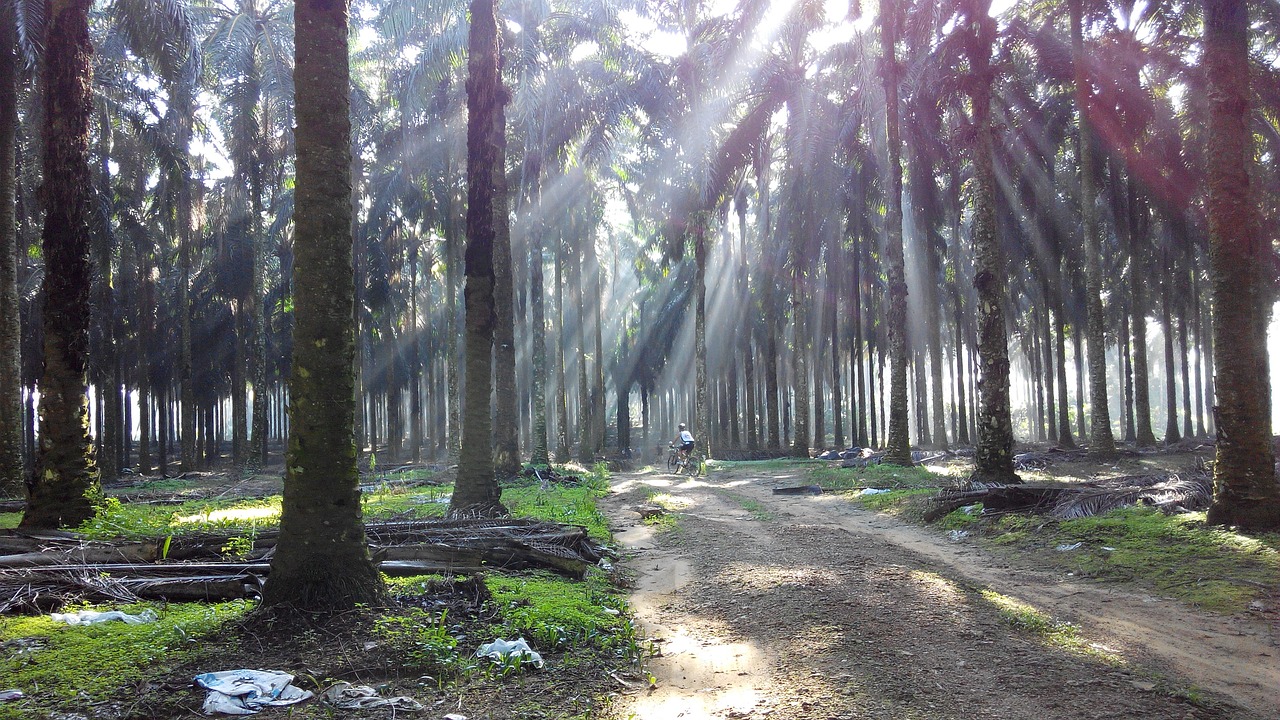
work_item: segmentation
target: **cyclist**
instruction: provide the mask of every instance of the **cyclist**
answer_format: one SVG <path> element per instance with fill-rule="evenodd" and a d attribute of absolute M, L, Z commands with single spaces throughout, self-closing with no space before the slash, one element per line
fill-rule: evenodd
<path fill-rule="evenodd" d="M 677 443 L 680 450 L 687 459 L 693 451 L 695 446 L 695 439 L 684 423 L 680 423 L 678 427 L 679 431 L 675 442 Z"/>

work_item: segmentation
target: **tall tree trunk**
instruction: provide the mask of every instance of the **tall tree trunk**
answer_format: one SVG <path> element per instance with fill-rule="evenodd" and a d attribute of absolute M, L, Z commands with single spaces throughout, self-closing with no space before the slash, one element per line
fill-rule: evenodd
<path fill-rule="evenodd" d="M 1182 370 L 1183 427 L 1183 438 L 1193 437 L 1194 433 L 1192 422 L 1190 379 L 1191 370 L 1189 360 L 1186 315 L 1185 309 L 1179 309 L 1177 320 L 1180 349 L 1180 358 Z"/>
<path fill-rule="evenodd" d="M 549 465 L 550 461 L 546 409 L 547 361 L 546 347 L 547 339 L 545 312 L 544 262 L 543 253 L 545 226 L 541 187 L 541 156 L 536 152 L 527 152 L 526 159 L 533 182 L 531 201 L 527 203 L 531 218 L 529 258 L 530 270 L 530 301 L 533 374 L 532 378 L 533 434 L 531 445 L 531 462 L 536 465 Z"/>
<path fill-rule="evenodd" d="M 111 232 L 94 233 L 92 251 L 98 274 L 92 290 L 97 331 L 96 344 L 91 347 L 91 378 L 100 400 L 100 432 L 98 436 L 97 459 L 100 480 L 104 482 L 115 480 L 119 474 L 120 395 L 115 380 L 119 373 L 119 351 L 116 344 L 117 332 L 113 266 L 112 259 L 115 243 Z M 99 112 L 99 173 L 102 202 L 108 205 L 107 213 L 114 212 L 109 206 L 112 201 L 110 163 L 112 136 L 110 119 L 105 112 Z"/>
<path fill-rule="evenodd" d="M 516 372 L 514 285 L 508 185 L 505 169 L 506 153 L 505 89 L 500 89 L 504 96 L 493 115 L 495 126 L 492 131 L 497 153 L 496 165 L 493 169 L 494 244 L 493 248 L 495 321 L 494 334 L 495 393 L 494 436 L 494 471 L 503 477 L 513 477 L 520 473 L 519 423 L 521 414 L 517 409 L 518 391 Z"/>
<path fill-rule="evenodd" d="M 1130 241 L 1130 268 L 1132 319 L 1134 393 L 1136 442 L 1139 447 L 1148 447 L 1156 444 L 1151 419 L 1146 324 L 1146 289 L 1149 279 L 1144 267 L 1146 252 L 1139 244 L 1138 232 L 1133 232 Z M 1137 212 L 1131 205 L 1130 213 Z"/>
<path fill-rule="evenodd" d="M 707 260 L 706 238 L 708 218 L 705 213 L 699 211 L 687 220 L 692 230 L 695 261 L 694 297 L 695 309 L 695 415 L 693 432 L 699 445 L 699 451 L 706 457 L 711 457 L 712 450 L 708 403 L 708 388 L 706 334 L 706 270 Z"/>
<path fill-rule="evenodd" d="M 887 193 L 886 228 L 887 235 L 886 262 L 888 283 L 889 305 L 886 318 L 891 369 L 888 437 L 884 457 L 886 463 L 908 466 L 912 464 L 910 444 L 907 387 L 908 358 L 907 339 L 907 287 L 905 276 L 901 202 L 902 190 L 901 140 L 899 126 L 899 76 L 901 71 L 896 56 L 899 13 L 894 2 L 881 2 L 881 41 L 886 113 L 886 133 L 889 174 Z"/>
<path fill-rule="evenodd" d="M 1280 530 L 1280 488 L 1274 468 L 1274 453 L 1270 428 L 1271 402 L 1266 339 L 1274 288 L 1265 269 L 1269 267 L 1270 246 L 1261 231 L 1249 180 L 1252 155 L 1249 116 L 1248 8 L 1246 0 L 1205 0 L 1204 62 L 1209 80 L 1208 205 L 1212 286 L 1217 441 L 1214 469 L 1214 501 L 1208 512 L 1208 522 L 1257 531 Z"/>
<path fill-rule="evenodd" d="M 1161 315 L 1164 345 L 1166 392 L 1166 425 L 1164 439 L 1166 445 L 1177 443 L 1181 439 L 1178 428 L 1176 382 L 1176 366 L 1174 356 L 1173 329 L 1170 307 L 1171 302 L 1170 293 L 1171 272 L 1166 268 L 1162 284 Z"/>
<path fill-rule="evenodd" d="M 44 370 L 39 385 L 40 434 L 35 473 L 28 486 L 28 504 L 20 526 L 41 529 L 77 525 L 94 514 L 88 496 L 99 487 L 89 430 L 89 407 L 87 381 L 90 267 L 89 206 L 89 125 L 92 114 L 92 50 L 88 22 L 90 0 L 51 0 L 47 5 L 43 82 L 44 189 L 42 195 L 45 217 L 42 238 L 45 263 L 43 325 Z"/>
<path fill-rule="evenodd" d="M 507 95 L 500 74 L 500 40 L 496 20 L 496 0 L 471 0 L 467 93 L 468 97 L 468 185 L 465 310 L 466 316 L 466 400 L 463 439 L 456 484 L 450 506 L 450 514 L 506 515 L 495 473 L 491 432 L 492 357 L 495 327 L 494 276 L 494 247 L 499 203 L 504 198 L 493 191 L 494 177 L 503 167 L 501 132 Z"/>
<path fill-rule="evenodd" d="M 1124 420 L 1124 442 L 1136 442 L 1136 428 L 1133 408 L 1134 402 L 1133 394 L 1134 390 L 1132 363 L 1132 341 L 1130 314 L 1124 313 L 1121 317 L 1121 322 L 1118 353 L 1121 365 L 1122 397 Z"/>
<path fill-rule="evenodd" d="M 447 377 L 448 395 L 448 453 L 451 458 L 460 452 L 462 440 L 461 409 L 462 404 L 461 373 L 462 358 L 466 335 L 462 314 L 457 311 L 457 300 L 460 288 L 459 270 L 463 261 L 463 238 L 459 232 L 456 208 L 457 203 L 452 192 L 446 210 L 447 216 L 444 223 L 447 258 L 446 267 L 447 294 L 448 352 Z"/>
<path fill-rule="evenodd" d="M 833 442 L 837 450 L 846 448 L 843 418 L 841 375 L 842 354 L 840 350 L 840 341 L 837 306 L 840 295 L 839 280 L 834 280 L 834 286 L 828 292 L 827 314 L 828 330 L 830 337 L 830 357 L 832 384 L 832 402 Z"/>
<path fill-rule="evenodd" d="M 1114 456 L 1116 452 L 1108 406 L 1105 358 L 1105 318 L 1102 302 L 1101 237 L 1095 205 L 1096 196 L 1095 153 L 1091 120 L 1093 98 L 1084 54 L 1082 24 L 1082 0 L 1071 0 L 1070 7 L 1076 102 L 1079 121 L 1078 156 L 1080 160 L 1081 212 L 1083 220 L 1085 260 L 1088 360 L 1091 414 L 1089 451 L 1092 456 L 1103 458 Z"/>
<path fill-rule="evenodd" d="M 1199 283 L 1200 271 L 1193 266 L 1191 276 L 1193 305 L 1192 310 L 1196 352 L 1195 377 L 1196 437 L 1204 437 L 1208 434 L 1205 424 L 1205 390 L 1203 381 L 1204 373 L 1205 348 L 1203 320 L 1201 308 L 1201 292 Z"/>
<path fill-rule="evenodd" d="M 262 598 L 265 607 L 309 611 L 338 611 L 381 602 L 386 592 L 369 554 L 362 519 L 354 428 L 356 409 L 354 395 L 354 283 L 350 193 L 351 175 L 347 3 L 330 0 L 300 0 L 295 4 L 296 180 L 294 291 L 294 351 L 290 381 L 291 415 L 279 538 Z"/>
<path fill-rule="evenodd" d="M 1055 328 L 1058 405 L 1059 418 L 1058 423 L 1059 435 L 1057 439 L 1058 446 L 1063 449 L 1072 449 L 1076 447 L 1072 437 L 1069 416 L 1068 392 L 1066 368 L 1066 355 L 1065 326 L 1063 315 L 1064 310 L 1063 306 L 1062 289 L 1058 287 L 1055 293 L 1056 301 L 1053 306 L 1053 313 Z"/>
<path fill-rule="evenodd" d="M 963 305 L 958 287 L 954 296 L 955 306 L 955 336 L 956 370 L 955 383 L 957 390 L 957 444 L 968 445 L 971 441 L 967 411 L 968 405 L 966 398 L 966 386 L 964 339 L 965 335 Z"/>
<path fill-rule="evenodd" d="M 250 465 L 256 469 L 266 466 L 269 430 L 266 404 L 269 393 L 267 386 L 267 366 L 265 352 L 267 310 L 265 306 L 266 239 L 262 224 L 263 208 L 262 168 L 260 160 L 255 162 L 250 174 L 250 183 L 252 198 L 251 216 L 252 280 L 249 302 L 249 380 L 253 388 L 252 413 L 252 426 L 249 445 L 248 458 Z M 265 156 L 265 150 L 258 157 Z"/>
<path fill-rule="evenodd" d="M 1006 280 L 1007 270 L 997 235 L 995 185 L 993 162 L 993 129 L 990 116 L 992 88 L 991 53 L 996 31 L 995 20 L 990 15 L 990 0 L 969 0 L 967 14 L 972 34 L 966 37 L 971 76 L 966 86 L 972 105 L 972 120 L 975 134 L 973 156 L 975 175 L 973 243 L 975 263 L 975 287 L 978 299 L 978 332 L 980 413 L 973 479 L 982 482 L 1021 483 L 1013 468 L 1013 437 L 1009 396 L 1009 360 L 1003 308 L 1007 297 Z"/>
<path fill-rule="evenodd" d="M 570 458 L 566 375 L 564 345 L 565 334 L 563 296 L 565 279 L 563 265 L 564 242 L 558 237 L 555 252 L 555 298 L 556 330 L 554 339 L 555 345 L 556 381 L 555 400 L 557 420 L 557 434 L 556 457 L 566 462 Z"/>
<path fill-rule="evenodd" d="M 192 309 L 190 288 L 192 279 L 192 249 L 197 236 L 193 223 L 196 181 L 185 171 L 179 179 L 176 219 L 178 233 L 179 265 L 178 291 L 179 341 L 178 375 L 181 424 L 180 459 L 182 472 L 190 472 L 196 468 L 196 405 L 192 371 Z M 174 94 L 174 107 L 179 117 L 177 145 L 179 154 L 188 155 L 194 115 L 194 105 L 191 95 L 191 84 L 179 81 Z"/>
<path fill-rule="evenodd" d="M 422 360 L 420 350 L 420 339 L 423 331 L 420 325 L 418 301 L 419 253 L 419 239 L 415 237 L 411 242 L 409 260 L 410 295 L 408 332 L 409 374 L 407 385 L 410 399 L 410 456 L 415 465 L 420 462 L 423 441 Z"/>
<path fill-rule="evenodd" d="M 7 3 L 0 7 L 0 492 L 13 497 L 25 489 L 23 442 L 20 304 L 17 281 L 18 257 L 18 240 L 16 218 L 16 158 L 18 63 L 16 21 L 12 6 Z"/>
<path fill-rule="evenodd" d="M 151 449 L 152 427 L 151 421 L 152 381 L 149 355 L 151 348 L 154 311 L 150 245 L 139 240 L 134 256 L 137 285 L 139 291 L 135 337 L 135 379 L 137 386 L 138 420 L 139 441 L 138 446 L 138 474 L 145 476 L 153 472 Z"/>
<path fill-rule="evenodd" d="M 1050 315 L 1050 289 L 1047 282 L 1042 285 L 1042 296 L 1045 301 L 1040 314 L 1042 321 L 1041 327 L 1042 369 L 1046 391 L 1046 410 L 1049 442 L 1056 442 L 1059 436 L 1057 417 L 1055 391 L 1055 368 L 1052 352 L 1052 337 Z"/>

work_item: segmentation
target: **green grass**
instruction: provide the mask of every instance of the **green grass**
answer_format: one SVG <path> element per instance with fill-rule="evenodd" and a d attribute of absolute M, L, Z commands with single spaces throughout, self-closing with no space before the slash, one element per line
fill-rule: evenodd
<path fill-rule="evenodd" d="M 937 471 L 921 467 L 906 467 L 887 465 L 873 465 L 866 468 L 845 468 L 824 464 L 823 466 L 811 469 L 809 475 L 812 481 L 821 485 L 826 490 L 842 490 L 866 488 L 880 488 L 901 489 L 925 487 L 934 488 L 951 484 L 957 478 L 947 469 Z M 961 472 L 958 465 L 956 472 Z"/>
<path fill-rule="evenodd" d="M 1037 637 L 1046 645 L 1062 649 L 1075 654 L 1095 658 L 1112 665 L 1122 665 L 1122 660 L 1116 655 L 1088 642 L 1081 634 L 1078 627 L 1072 623 L 1058 620 L 1023 602 L 985 588 L 978 593 L 987 602 L 993 606 L 1004 620 L 1014 627 Z"/>
<path fill-rule="evenodd" d="M 765 522 L 770 522 L 776 518 L 775 514 L 769 511 L 761 502 L 732 493 L 725 493 L 726 496 L 741 507 L 755 520 Z"/>
<path fill-rule="evenodd" d="M 16 528 L 21 520 L 23 513 L 0 513 L 0 529 L 12 529 Z"/>
<path fill-rule="evenodd" d="M 1252 537 L 1206 524 L 1204 512 L 1169 516 L 1149 508 L 1134 507 L 1117 510 L 1101 516 L 1063 521 L 1047 528 L 1050 532 L 1049 542 L 1056 546 L 1083 543 L 1078 550 L 1054 553 L 1077 574 L 1111 580 L 1131 581 L 1214 612 L 1231 613 L 1244 610 L 1252 600 L 1275 590 L 1280 573 L 1280 535 L 1272 534 Z"/>
<path fill-rule="evenodd" d="M 245 615 L 251 604 L 238 601 L 214 604 L 140 604 L 117 608 L 135 614 L 149 607 L 159 615 L 156 622 L 138 625 L 113 622 L 90 626 L 67 626 L 44 616 L 0 617 L 0 642 L 9 643 L 0 652 L 0 686 L 19 688 L 28 694 L 26 699 L 0 705 L 0 720 L 16 720 L 34 717 L 37 710 L 57 706 L 82 708 L 105 699 L 122 689 L 154 673 L 157 665 L 172 666 L 201 649 L 200 640 L 227 622 Z M 23 644 L 37 649 L 21 650 Z"/>

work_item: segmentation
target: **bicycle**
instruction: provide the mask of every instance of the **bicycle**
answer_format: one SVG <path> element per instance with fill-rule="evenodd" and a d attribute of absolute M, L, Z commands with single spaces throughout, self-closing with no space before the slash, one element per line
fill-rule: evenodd
<path fill-rule="evenodd" d="M 668 471 L 672 473 L 678 473 L 681 467 L 683 453 L 682 448 L 670 443 L 669 448 L 670 451 L 667 460 Z"/>
<path fill-rule="evenodd" d="M 671 444 L 668 459 L 668 470 L 675 474 L 686 474 L 693 478 L 705 473 L 705 466 L 703 458 L 695 451 L 685 452 L 682 447 Z"/>

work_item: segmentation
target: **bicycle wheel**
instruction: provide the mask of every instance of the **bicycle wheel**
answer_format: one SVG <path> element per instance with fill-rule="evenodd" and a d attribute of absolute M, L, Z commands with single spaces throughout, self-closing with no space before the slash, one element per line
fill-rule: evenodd
<path fill-rule="evenodd" d="M 678 473 L 680 468 L 680 459 L 678 453 L 672 451 L 667 458 L 667 466 L 670 473 Z"/>
<path fill-rule="evenodd" d="M 702 461 L 700 456 L 695 453 L 691 453 L 685 463 L 685 467 L 682 469 L 691 477 L 698 477 L 701 473 Z"/>

